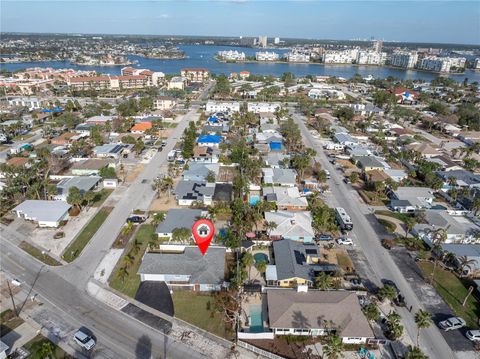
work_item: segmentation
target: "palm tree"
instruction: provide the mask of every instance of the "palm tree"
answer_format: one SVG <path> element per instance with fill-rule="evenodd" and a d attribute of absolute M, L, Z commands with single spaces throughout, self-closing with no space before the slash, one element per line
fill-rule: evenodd
<path fill-rule="evenodd" d="M 126 267 L 130 267 L 134 263 L 135 257 L 129 254 L 128 254 L 124 256 L 123 261 L 125 263 Z"/>
<path fill-rule="evenodd" d="M 46 341 L 42 343 L 42 344 L 38 349 L 36 353 L 38 357 L 43 358 L 53 358 L 55 357 L 54 352 L 54 348 L 53 344 L 49 341 Z"/>
<path fill-rule="evenodd" d="M 417 344 L 417 348 L 419 345 L 419 340 L 420 330 L 424 328 L 428 328 L 432 323 L 432 317 L 430 313 L 426 311 L 420 309 L 415 315 L 415 322 L 417 326 L 417 338 L 416 342 Z"/>
<path fill-rule="evenodd" d="M 368 320 L 372 320 L 375 321 L 379 319 L 380 317 L 380 312 L 378 308 L 375 304 L 371 303 L 363 307 L 362 310 Z"/>
<path fill-rule="evenodd" d="M 323 346 L 323 355 L 328 359 L 335 359 L 340 358 L 342 353 L 344 349 L 344 345 L 341 338 L 337 335 L 333 334 L 328 336 L 327 344 Z"/>
<path fill-rule="evenodd" d="M 466 269 L 470 269 L 469 270 L 470 273 L 472 271 L 472 267 L 475 265 L 476 261 L 475 259 L 470 259 L 466 256 L 462 256 L 458 257 L 458 263 L 459 261 L 458 267 L 460 275 L 463 276 Z"/>
<path fill-rule="evenodd" d="M 403 333 L 403 327 L 401 324 L 401 318 L 399 314 L 393 311 L 391 311 L 389 315 L 387 317 L 387 331 L 390 339 L 395 340 L 399 338 L 400 338 Z"/>
<path fill-rule="evenodd" d="M 262 260 L 260 261 L 256 264 L 257 271 L 258 270 L 261 274 L 265 273 L 267 264 L 267 262 L 263 260 Z"/>
<path fill-rule="evenodd" d="M 270 232 L 277 228 L 277 223 L 273 221 L 266 221 L 264 225 L 265 230 L 266 229 L 268 237 L 272 233 Z"/>
<path fill-rule="evenodd" d="M 480 197 L 478 197 L 473 200 L 473 202 L 471 208 L 475 215 L 477 215 L 480 210 Z"/>
<path fill-rule="evenodd" d="M 434 253 L 434 266 L 431 275 L 430 282 L 432 285 L 434 280 L 436 269 L 438 264 L 439 256 L 441 257 L 443 254 L 443 250 L 441 244 L 445 242 L 448 236 L 447 232 L 450 226 L 447 226 L 447 228 L 439 228 L 435 230 L 429 232 L 428 234 L 433 245 L 432 252 L 438 252 L 441 254 Z"/>
<path fill-rule="evenodd" d="M 428 359 L 428 356 L 424 354 L 418 346 L 409 346 L 408 351 L 405 356 L 405 359 Z"/>
<path fill-rule="evenodd" d="M 132 243 L 131 248 L 131 252 L 135 255 L 140 251 L 141 247 L 141 243 L 136 237 Z"/>
<path fill-rule="evenodd" d="M 385 299 L 394 300 L 398 295 L 397 289 L 390 285 L 386 285 L 380 289 L 378 293 L 379 296 L 382 301 Z"/>
<path fill-rule="evenodd" d="M 117 275 L 121 280 L 123 284 L 124 283 L 126 278 L 129 274 L 128 270 L 126 266 L 123 266 L 118 270 Z"/>
<path fill-rule="evenodd" d="M 208 216 L 212 221 L 216 221 L 215 220 L 219 212 L 220 208 L 217 206 L 211 206 L 209 207 L 208 208 Z"/>
<path fill-rule="evenodd" d="M 250 276 L 251 268 L 254 264 L 255 261 L 253 255 L 249 252 L 247 252 L 243 254 L 242 258 L 242 262 L 243 266 L 248 268 L 248 277 L 250 281 Z"/>
<path fill-rule="evenodd" d="M 333 287 L 334 281 L 333 277 L 332 277 L 324 272 L 322 272 L 316 277 L 315 278 L 315 286 L 320 289 L 323 290 L 327 290 Z"/>

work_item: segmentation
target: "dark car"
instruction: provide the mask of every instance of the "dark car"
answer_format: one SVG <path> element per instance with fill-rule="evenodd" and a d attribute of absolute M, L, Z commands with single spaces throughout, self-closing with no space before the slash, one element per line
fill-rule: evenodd
<path fill-rule="evenodd" d="M 137 223 L 141 223 L 145 222 L 146 218 L 145 218 L 141 216 L 132 216 L 127 219 L 127 222 Z"/>

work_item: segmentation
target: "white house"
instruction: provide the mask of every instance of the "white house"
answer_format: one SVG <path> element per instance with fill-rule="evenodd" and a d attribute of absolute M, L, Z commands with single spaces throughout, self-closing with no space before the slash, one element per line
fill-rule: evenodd
<path fill-rule="evenodd" d="M 68 211 L 71 206 L 63 201 L 33 200 L 26 200 L 12 210 L 16 213 L 17 217 L 37 222 L 39 227 L 58 227 L 62 221 L 68 217 Z"/>
<path fill-rule="evenodd" d="M 270 112 L 274 113 L 277 110 L 281 108 L 281 104 L 279 103 L 256 102 L 248 102 L 247 107 L 248 112 L 260 113 L 263 112 Z"/>
<path fill-rule="evenodd" d="M 235 101 L 226 102 L 212 101 L 208 101 L 206 105 L 206 112 L 208 113 L 225 112 L 239 112 L 240 110 L 240 103 Z"/>

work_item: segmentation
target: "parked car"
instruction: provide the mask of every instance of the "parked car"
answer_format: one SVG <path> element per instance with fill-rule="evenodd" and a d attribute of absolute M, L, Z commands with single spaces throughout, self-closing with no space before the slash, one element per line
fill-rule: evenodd
<path fill-rule="evenodd" d="M 344 183 L 349 184 L 351 183 L 351 181 L 349 177 L 346 177 L 343 179 Z"/>
<path fill-rule="evenodd" d="M 353 246 L 353 240 L 351 238 L 347 237 L 341 237 L 336 240 L 337 244 L 342 245 L 346 245 Z"/>
<path fill-rule="evenodd" d="M 73 338 L 76 343 L 83 348 L 89 351 L 90 350 L 96 345 L 96 342 L 91 333 L 89 333 L 83 328 L 81 328 L 75 333 Z"/>
<path fill-rule="evenodd" d="M 315 240 L 322 241 L 328 241 L 333 240 L 333 237 L 331 235 L 325 234 L 320 234 L 315 236 Z"/>
<path fill-rule="evenodd" d="M 146 218 L 142 216 L 132 216 L 127 219 L 127 224 L 128 222 L 137 223 L 141 223 L 145 222 Z"/>
<path fill-rule="evenodd" d="M 448 319 L 439 323 L 440 328 L 444 329 L 445 331 L 456 330 L 454 329 L 459 329 L 465 326 L 466 324 L 465 320 L 459 317 L 452 317 Z"/>
<path fill-rule="evenodd" d="M 467 338 L 472 341 L 480 341 L 480 330 L 470 330 L 466 332 L 466 334 Z"/>

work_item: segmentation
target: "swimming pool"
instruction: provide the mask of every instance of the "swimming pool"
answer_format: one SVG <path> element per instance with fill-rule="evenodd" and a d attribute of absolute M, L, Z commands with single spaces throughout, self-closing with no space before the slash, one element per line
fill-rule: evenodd
<path fill-rule="evenodd" d="M 260 263 L 258 262 L 263 261 L 268 264 L 269 263 L 268 256 L 264 253 L 257 253 L 253 255 L 255 262 L 256 263 Z"/>
<path fill-rule="evenodd" d="M 249 204 L 252 206 L 256 205 L 260 200 L 260 196 L 258 195 L 251 195 L 249 198 Z"/>
<path fill-rule="evenodd" d="M 249 309 L 250 311 L 250 332 L 253 333 L 260 333 L 264 331 L 263 321 L 262 314 L 262 309 L 261 305 L 250 305 Z"/>

